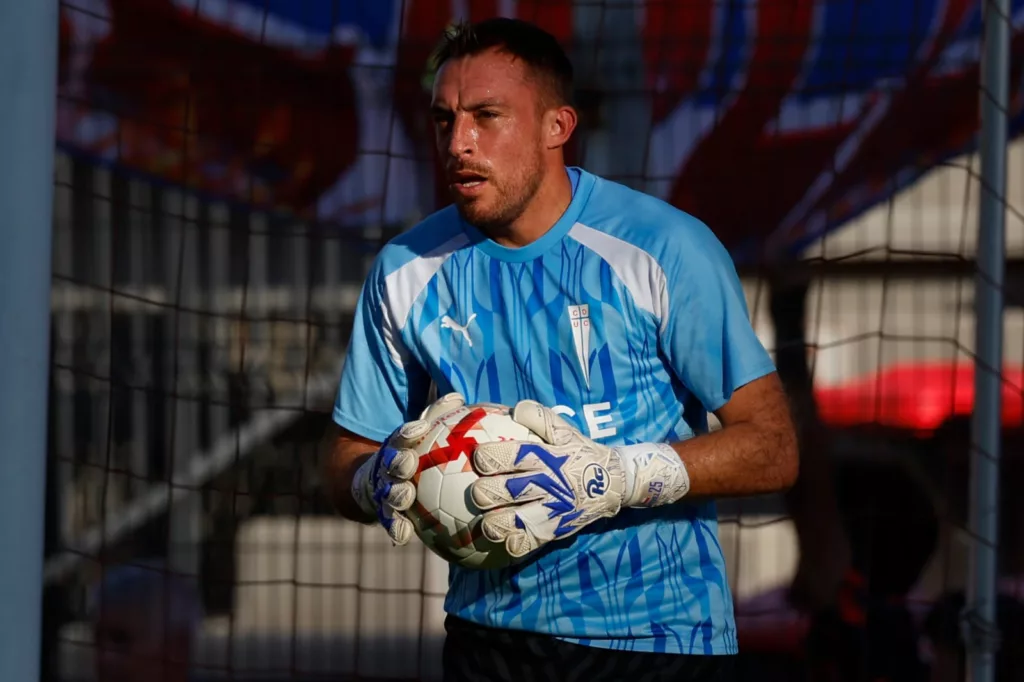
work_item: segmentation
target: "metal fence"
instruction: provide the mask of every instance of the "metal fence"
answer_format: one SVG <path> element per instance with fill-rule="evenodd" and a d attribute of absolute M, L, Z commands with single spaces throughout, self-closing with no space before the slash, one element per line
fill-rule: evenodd
<path fill-rule="evenodd" d="M 81 623 L 84 590 L 99 564 L 165 554 L 176 571 L 199 578 L 208 612 L 196 660 L 204 677 L 299 679 L 328 673 L 429 679 L 437 676 L 444 566 L 419 546 L 392 552 L 380 532 L 333 519 L 319 488 L 317 442 L 325 425 L 358 290 L 373 254 L 401 225 L 344 231 L 199 197 L 58 154 L 55 173 L 46 554 L 47 662 L 68 679 L 89 677 L 89 632 Z M 895 347 L 902 358 L 942 346 L 950 357 L 981 350 L 984 363 L 998 366 L 1003 338 L 1000 300 L 1002 241 L 982 238 L 980 289 L 989 290 L 981 319 L 958 311 L 954 329 L 946 329 L 941 312 L 902 335 L 889 332 L 890 295 L 899 288 L 886 278 L 845 292 L 831 305 L 837 346 L 854 347 L 864 335 L 873 346 L 850 353 L 852 371 L 875 369 Z M 46 112 L 52 57 L 36 62 L 28 43 L 57 43 L 42 27 L 57 23 L 55 4 L 39 2 L 32 7 L 37 33 L 0 35 L 0 64 L 17 64 L 27 75 L 2 67 L 0 84 L 39 105 L 38 121 L 16 106 L 0 116 L 3 204 L 11 212 L 14 259 L 46 192 L 21 180 L 19 173 L 41 173 L 52 115 Z M 795 562 L 792 531 L 770 504 L 756 501 L 725 505 L 723 539 L 736 592 L 741 597 L 784 584 Z M 42 466 L 31 459 L 39 439 L 7 415 L 19 415 L 19 376 L 31 382 L 31 368 L 17 372 L 20 354 L 6 354 L 3 433 L 19 438 L 4 463 L 3 545 L 18 550 L 0 580 L 21 598 L 11 612 L 28 614 L 35 578 L 33 544 L 17 534 L 32 527 L 18 487 L 23 469 Z M 991 457 L 978 455 L 972 543 L 975 561 L 940 559 L 973 568 L 971 597 L 982 625 L 992 624 L 995 466 Z M 997 60 L 987 59 L 982 185 L 998 192 L 984 203 L 989 236 L 997 235 L 1007 208 L 999 159 L 1005 148 L 1000 120 L 1007 104 Z M 1 671 L 14 680 L 31 667 L 32 629 L 11 617 L 3 620 Z M 961 306 L 970 286 L 947 282 L 941 288 L 923 282 L 907 288 L 896 315 L 918 314 L 922 301 L 955 301 Z M 978 411 L 978 444 L 993 455 L 992 430 L 1000 411 L 989 402 Z M 1007 47 L 1008 3 L 998 2 L 999 21 L 986 21 L 987 46 Z M 36 292 L 18 290 L 14 279 L 4 279 L 0 313 L 17 309 Z M 10 8 L 21 3 L 0 2 L 0 32 L 15 26 Z M 976 660 L 979 679 L 991 673 L 990 654 L 980 647 Z M 960 325 L 966 316 L 982 330 L 976 339 Z M 9 315 L 0 336 L 15 347 Z M 882 250 L 892 256 L 891 215 Z M 40 350 L 20 339 L 16 349 L 27 356 Z M 599 150 L 610 136 L 599 130 L 591 139 Z M 615 153 L 607 150 L 591 162 L 597 169 Z M 877 297 L 846 315 L 842 306 Z M 23 273 L 9 257 L 0 271 Z M 758 284 L 750 281 L 747 295 L 758 301 Z M 943 328 L 934 334 L 920 329 L 934 323 Z M 951 585 L 946 571 L 935 588 Z M 979 184 L 967 172 L 964 186 Z M 40 393 L 27 387 L 25 401 Z"/>
<path fill-rule="evenodd" d="M 379 245 L 403 226 L 343 232 L 214 203 L 59 154 L 57 161 L 54 242 L 51 486 L 52 543 L 45 578 L 62 589 L 57 658 L 64 679 L 89 679 L 90 632 L 80 621 L 81 587 L 94 575 L 100 562 L 167 554 L 174 569 L 200 580 L 208 611 L 195 663 L 204 677 L 301 679 L 327 673 L 380 678 L 435 679 L 439 674 L 446 567 L 420 546 L 394 550 L 379 529 L 361 527 L 333 517 L 320 488 L 317 445 L 331 406 L 360 284 Z M 970 281 L 960 277 L 923 281 L 885 278 L 821 281 L 812 286 L 809 325 L 818 381 L 836 385 L 899 361 L 964 359 L 973 349 Z M 874 259 L 894 246 L 972 256 L 973 246 L 964 242 L 978 198 L 956 191 L 971 182 L 969 168 L 956 164 L 819 247 L 833 261 L 861 252 Z M 796 564 L 795 536 L 776 499 L 723 504 L 722 538 L 733 588 L 740 603 L 786 584 Z M 964 584 L 966 565 L 962 540 L 960 549 L 934 560 L 924 581 L 927 594 Z M 748 277 L 744 282 L 756 329 L 770 348 L 772 328 L 762 281 Z M 1024 314 L 1007 312 L 1007 360 L 1016 361 L 1024 350 Z M 1011 155 L 1013 173 L 1024 171 L 1024 145 Z M 933 216 L 917 238 L 907 236 L 923 214 Z M 854 439 L 846 446 L 858 456 L 873 445 Z M 1011 253 L 1024 251 L 1024 240 L 1012 237 Z"/>

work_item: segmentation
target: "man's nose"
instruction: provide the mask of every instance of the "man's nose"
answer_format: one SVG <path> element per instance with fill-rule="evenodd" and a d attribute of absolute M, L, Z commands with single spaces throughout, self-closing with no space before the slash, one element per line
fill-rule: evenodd
<path fill-rule="evenodd" d="M 448 151 L 450 155 L 456 158 L 473 154 L 477 146 L 477 133 L 476 128 L 471 118 L 464 115 L 456 116 L 452 124 L 451 135 L 449 140 Z"/>

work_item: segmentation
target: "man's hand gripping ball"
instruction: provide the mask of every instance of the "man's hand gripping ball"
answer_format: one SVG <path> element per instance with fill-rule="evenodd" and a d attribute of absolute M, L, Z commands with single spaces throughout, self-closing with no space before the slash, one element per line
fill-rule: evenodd
<path fill-rule="evenodd" d="M 650 443 L 618 447 L 605 446 L 588 438 L 552 410 L 534 401 L 521 401 L 512 410 L 512 419 L 535 433 L 543 443 L 511 441 L 481 444 L 475 447 L 473 466 L 481 476 L 471 487 L 472 501 L 485 512 L 482 522 L 482 532 L 492 542 L 504 542 L 510 555 L 520 559 L 554 540 L 570 536 L 597 520 L 615 516 L 623 507 L 651 507 L 676 501 L 689 491 L 689 480 L 685 467 L 673 449 L 666 444 Z"/>
<path fill-rule="evenodd" d="M 367 514 L 375 516 L 388 533 L 395 545 L 406 545 L 414 535 L 413 525 L 403 513 L 411 507 L 416 497 L 416 489 L 412 479 L 418 469 L 419 457 L 412 445 L 432 428 L 433 422 L 448 413 L 464 406 L 465 400 L 460 394 L 452 393 L 440 398 L 422 412 L 419 419 L 406 423 L 391 434 L 384 444 L 357 471 L 353 479 L 352 492 L 354 499 Z"/>

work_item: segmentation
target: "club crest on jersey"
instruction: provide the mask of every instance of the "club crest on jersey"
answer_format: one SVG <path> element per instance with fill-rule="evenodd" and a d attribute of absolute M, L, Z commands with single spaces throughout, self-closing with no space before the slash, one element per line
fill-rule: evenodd
<path fill-rule="evenodd" d="M 590 334 L 591 330 L 588 304 L 568 306 L 568 311 L 576 355 L 581 369 L 583 379 L 588 389 L 590 388 L 589 374 Z"/>

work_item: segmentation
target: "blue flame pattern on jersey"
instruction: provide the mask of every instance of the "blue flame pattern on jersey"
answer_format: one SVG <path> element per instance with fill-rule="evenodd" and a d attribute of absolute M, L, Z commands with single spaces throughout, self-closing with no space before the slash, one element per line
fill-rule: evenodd
<path fill-rule="evenodd" d="M 510 404 L 531 398 L 551 407 L 588 436 L 608 445 L 682 440 L 707 431 L 707 412 L 726 404 L 735 389 L 775 369 L 750 324 L 744 295 L 728 254 L 705 225 L 665 203 L 577 169 L 569 169 L 575 188 L 571 204 L 557 224 L 537 241 L 516 250 L 487 239 L 448 207 L 389 243 L 380 254 L 362 293 L 334 411 L 337 423 L 368 438 L 381 439 L 425 407 L 432 383 L 439 393 L 459 390 L 468 401 Z M 457 616 L 483 625 L 545 633 L 579 644 L 637 651 L 725 654 L 737 651 L 732 606 L 713 502 L 627 510 L 553 542 L 535 558 L 512 569 L 484 571 L 451 567 L 445 609 Z M 556 496 L 550 512 L 571 524 L 574 502 L 554 460 L 534 482 Z"/>

